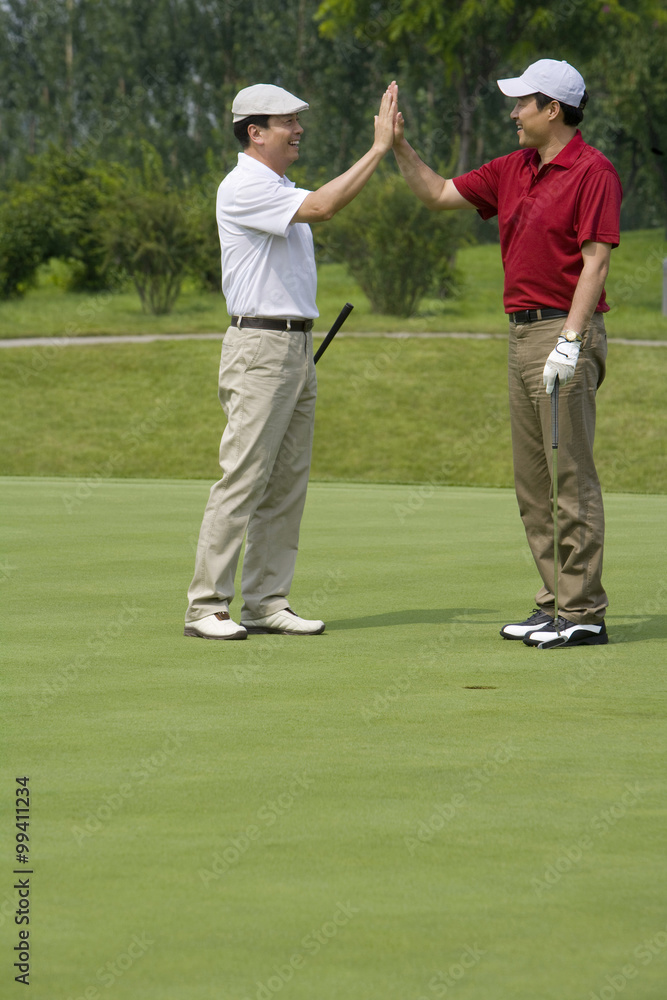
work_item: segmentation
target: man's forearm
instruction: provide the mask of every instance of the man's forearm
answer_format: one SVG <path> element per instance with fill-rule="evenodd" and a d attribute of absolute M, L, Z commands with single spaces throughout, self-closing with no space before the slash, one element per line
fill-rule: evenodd
<path fill-rule="evenodd" d="M 446 210 L 465 209 L 472 210 L 476 207 L 461 195 L 452 179 L 445 179 L 429 167 L 403 137 L 394 143 L 393 148 L 399 168 L 408 185 L 416 196 L 431 210 Z"/>
<path fill-rule="evenodd" d="M 609 260 L 610 246 L 598 243 L 600 250 L 589 255 L 584 254 L 584 265 L 575 290 L 568 316 L 563 326 L 580 333 L 585 329 L 591 318 L 599 301 L 609 269 Z"/>
<path fill-rule="evenodd" d="M 430 209 L 435 209 L 439 207 L 439 198 L 442 193 L 446 181 L 425 163 L 404 138 L 400 143 L 394 145 L 393 149 L 400 170 L 408 185 L 416 196 Z"/>
<path fill-rule="evenodd" d="M 326 221 L 352 201 L 360 192 L 392 145 L 396 100 L 391 84 L 382 96 L 379 111 L 375 118 L 375 136 L 373 144 L 367 153 L 363 156 L 345 172 L 307 195 L 292 221 L 308 223 Z"/>
<path fill-rule="evenodd" d="M 296 221 L 307 221 L 311 222 L 326 221 L 352 201 L 362 189 L 370 178 L 385 154 L 385 151 L 374 144 L 371 149 L 346 171 L 307 196 L 297 214 Z"/>
<path fill-rule="evenodd" d="M 604 277 L 600 280 L 595 278 L 591 275 L 586 275 L 582 273 L 575 292 L 567 319 L 564 324 L 566 328 L 580 333 L 585 329 L 591 318 L 599 301 L 604 285 Z"/>

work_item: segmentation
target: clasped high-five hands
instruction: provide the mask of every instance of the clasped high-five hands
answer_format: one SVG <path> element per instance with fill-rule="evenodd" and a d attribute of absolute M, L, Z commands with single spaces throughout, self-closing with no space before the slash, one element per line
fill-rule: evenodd
<path fill-rule="evenodd" d="M 404 134 L 404 121 L 402 113 L 398 108 L 398 86 L 395 80 L 388 86 L 388 91 L 392 96 L 395 106 L 395 113 L 393 123 L 393 145 L 397 145 L 403 140 Z"/>
<path fill-rule="evenodd" d="M 386 153 L 403 139 L 404 120 L 402 114 L 398 109 L 398 87 L 396 81 L 392 81 L 383 95 L 378 113 L 375 117 L 375 143 L 376 147 Z"/>

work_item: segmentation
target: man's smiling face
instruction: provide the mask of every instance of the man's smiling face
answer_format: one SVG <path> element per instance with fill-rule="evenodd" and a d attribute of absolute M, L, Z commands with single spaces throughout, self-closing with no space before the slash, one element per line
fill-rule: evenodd
<path fill-rule="evenodd" d="M 304 130 L 300 123 L 298 113 L 288 115 L 270 115 L 268 122 L 268 128 L 260 130 L 263 143 L 263 159 L 277 172 L 282 175 L 290 165 L 298 159 L 300 138 Z"/>
<path fill-rule="evenodd" d="M 535 95 L 529 95 L 518 99 L 515 106 L 510 115 L 511 119 L 515 122 L 520 146 L 524 148 L 540 148 L 548 138 L 549 132 L 550 112 L 551 104 L 547 104 L 544 109 L 538 110 Z"/>

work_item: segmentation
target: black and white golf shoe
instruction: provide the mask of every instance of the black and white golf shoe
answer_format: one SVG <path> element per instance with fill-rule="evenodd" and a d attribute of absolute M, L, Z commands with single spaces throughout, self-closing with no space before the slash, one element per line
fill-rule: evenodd
<path fill-rule="evenodd" d="M 569 647 L 584 645 L 596 645 L 609 643 L 604 621 L 598 624 L 575 624 L 560 616 L 555 622 L 531 632 L 523 638 L 524 644 L 542 649 Z"/>
<path fill-rule="evenodd" d="M 536 608 L 527 619 L 523 622 L 505 625 L 500 631 L 500 635 L 505 639 L 516 640 L 522 639 L 533 631 L 536 631 L 541 625 L 553 624 L 553 616 L 541 610 Z"/>

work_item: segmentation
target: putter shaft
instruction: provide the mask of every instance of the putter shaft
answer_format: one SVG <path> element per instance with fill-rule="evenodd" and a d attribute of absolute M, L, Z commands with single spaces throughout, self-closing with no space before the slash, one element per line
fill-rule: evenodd
<path fill-rule="evenodd" d="M 554 620 L 559 635 L 558 622 L 559 615 L 558 604 L 559 551 L 558 512 L 558 416 L 559 390 L 559 379 L 557 375 L 551 397 L 552 450 L 552 485 L 553 507 L 554 551 L 554 603 L 555 607 Z"/>

